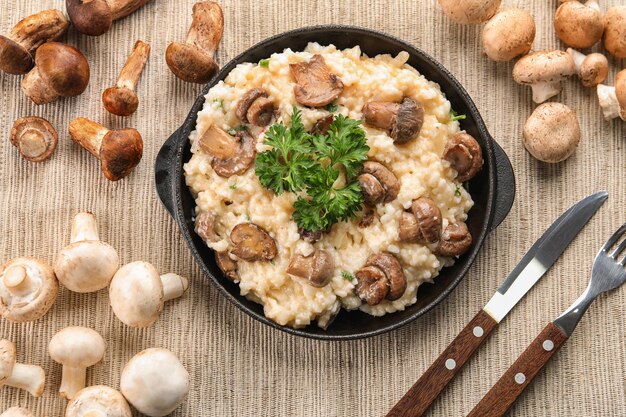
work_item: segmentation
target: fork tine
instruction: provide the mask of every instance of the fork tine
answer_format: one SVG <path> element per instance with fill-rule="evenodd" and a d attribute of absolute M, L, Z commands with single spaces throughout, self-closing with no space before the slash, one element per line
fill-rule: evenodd
<path fill-rule="evenodd" d="M 626 240 L 623 240 L 616 249 L 611 252 L 609 256 L 613 258 L 617 258 L 617 256 L 621 254 L 626 248 Z"/>
<path fill-rule="evenodd" d="M 626 223 L 619 228 L 617 230 L 606 242 L 603 246 L 602 245 L 601 251 L 607 252 L 620 238 L 625 232 L 626 234 Z"/>

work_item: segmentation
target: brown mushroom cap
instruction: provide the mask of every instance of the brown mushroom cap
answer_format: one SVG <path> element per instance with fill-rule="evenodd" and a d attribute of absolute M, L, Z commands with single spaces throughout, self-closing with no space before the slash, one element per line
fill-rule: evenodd
<path fill-rule="evenodd" d="M 215 229 L 217 216 L 215 212 L 211 210 L 198 214 L 195 220 L 195 231 L 205 243 L 218 241 L 220 238 Z"/>
<path fill-rule="evenodd" d="M 405 292 L 407 285 L 407 281 L 401 266 L 397 258 L 393 254 L 386 252 L 381 252 L 383 253 L 373 255 L 368 258 L 366 262 L 367 267 L 373 266 L 382 270 L 389 283 L 389 290 L 385 298 L 392 301 L 399 299 Z"/>
<path fill-rule="evenodd" d="M 457 223 L 449 224 L 443 232 L 436 251 L 440 256 L 455 257 L 461 256 L 464 253 L 469 249 L 472 243 L 472 237 L 465 223 L 463 222 Z"/>
<path fill-rule="evenodd" d="M 55 151 L 58 141 L 58 136 L 56 131 L 48 121 L 39 117 L 31 116 L 18 119 L 14 122 L 11 132 L 10 141 L 17 148 L 22 156 L 27 160 L 33 162 L 41 162 L 50 158 Z"/>
<path fill-rule="evenodd" d="M 561 4 L 557 10 L 554 19 L 554 24 L 557 36 L 567 45 L 576 48 L 583 49 L 591 47 L 600 40 L 604 31 L 604 25 L 602 19 L 602 15 L 596 1 L 591 1 L 586 4 L 581 3 L 577 1 L 568 1 Z"/>
<path fill-rule="evenodd" d="M 267 91 L 263 88 L 254 88 L 247 91 L 239 101 L 236 108 L 235 113 L 238 118 L 245 123 L 249 123 L 247 116 L 248 110 L 257 99 L 268 96 Z"/>
<path fill-rule="evenodd" d="M 317 120 L 313 126 L 311 130 L 311 134 L 318 134 L 325 135 L 334 121 L 334 114 L 328 114 Z"/>
<path fill-rule="evenodd" d="M 34 65 L 34 60 L 30 52 L 14 41 L 4 36 L 0 35 L 0 70 L 6 73 L 16 75 L 26 74 Z"/>
<path fill-rule="evenodd" d="M 616 97 L 620 107 L 620 115 L 622 120 L 626 120 L 626 70 L 621 70 L 616 76 L 615 87 Z"/>
<path fill-rule="evenodd" d="M 451 166 L 457 173 L 457 181 L 464 182 L 472 178 L 482 169 L 483 163 L 482 151 L 480 146 L 476 140 L 470 135 L 464 132 L 459 132 L 452 137 L 448 142 L 444 151 L 443 158 L 449 162 Z"/>
<path fill-rule="evenodd" d="M 355 274 L 357 281 L 355 288 L 356 293 L 360 299 L 364 301 L 371 306 L 380 304 L 389 293 L 389 280 L 382 270 L 375 266 L 365 266 L 357 271 Z"/>
<path fill-rule="evenodd" d="M 121 116 L 127 116 L 133 114 L 137 109 L 139 104 L 139 100 L 136 92 L 130 89 L 115 86 L 108 88 L 103 92 L 102 97 L 103 103 L 105 107 L 110 113 Z"/>
<path fill-rule="evenodd" d="M 385 194 L 385 190 L 383 186 L 379 180 L 374 176 L 368 173 L 364 173 L 358 176 L 358 181 L 361 189 L 365 204 L 373 206 L 384 201 Z"/>
<path fill-rule="evenodd" d="M 439 3 L 445 14 L 451 19 L 457 23 L 464 24 L 475 24 L 484 22 L 488 20 L 496 13 L 500 6 L 501 0 L 438 0 Z"/>
<path fill-rule="evenodd" d="M 574 153 L 580 140 L 581 133 L 579 124 L 575 114 L 570 108 L 563 104 L 551 102 L 538 106 L 525 123 L 523 130 L 523 143 L 528 152 L 537 159 L 544 162 L 554 163 L 562 161 L 566 159 Z"/>
<path fill-rule="evenodd" d="M 502 62 L 509 61 L 521 55 L 527 54 L 531 49 L 536 33 L 536 29 L 535 22 L 531 14 L 525 10 L 517 8 L 512 8 L 498 13 L 490 20 L 485 25 L 482 32 L 482 42 L 485 53 L 491 59 L 497 62 Z"/>
<path fill-rule="evenodd" d="M 324 287 L 329 283 L 333 275 L 335 265 L 334 260 L 331 254 L 324 250 L 316 249 L 311 255 L 307 256 L 297 255 L 293 257 L 286 271 L 288 274 L 307 279 L 312 286 L 317 287 Z"/>
<path fill-rule="evenodd" d="M 240 279 L 237 270 L 237 262 L 231 259 L 228 252 L 215 252 L 215 259 L 217 265 L 227 278 L 233 282 L 239 282 Z"/>
<path fill-rule="evenodd" d="M 104 34 L 111 28 L 113 20 L 111 10 L 107 0 L 92 0 L 88 1 L 82 0 L 66 0 L 66 10 L 74 27 L 83 34 L 90 36 L 98 36 Z"/>
<path fill-rule="evenodd" d="M 274 114 L 275 108 L 273 100 L 269 98 L 265 97 L 261 97 L 254 101 L 248 110 L 247 115 L 247 120 L 254 125 L 263 127 L 269 125 L 271 121 Z"/>
<path fill-rule="evenodd" d="M 399 240 L 402 242 L 416 242 L 418 237 L 421 233 L 419 227 L 416 216 L 412 213 L 408 212 L 402 212 L 399 222 Z"/>
<path fill-rule="evenodd" d="M 400 187 L 400 183 L 395 175 L 387 168 L 379 162 L 371 161 L 366 161 L 363 166 L 362 174 L 358 177 L 362 175 L 369 174 L 377 179 L 384 190 L 384 197 L 382 201 L 376 200 L 376 204 L 382 202 L 386 203 L 395 199 L 399 193 Z"/>
<path fill-rule="evenodd" d="M 416 219 L 419 228 L 419 232 L 415 238 L 415 242 L 423 244 L 433 244 L 438 242 L 441 234 L 442 220 L 441 211 L 433 200 L 427 197 L 421 197 L 412 202 L 411 210 Z"/>
<path fill-rule="evenodd" d="M 271 261 L 277 254 L 277 248 L 274 239 L 270 236 L 268 232 L 255 224 L 251 223 L 241 223 L 234 227 L 230 235 L 230 239 L 234 246 L 231 253 L 243 260 L 251 262 L 258 261 Z"/>
<path fill-rule="evenodd" d="M 622 59 L 626 58 L 626 5 L 620 5 L 610 8 L 605 14 L 603 20 L 604 25 L 603 42 L 607 51 L 617 58 Z"/>
<path fill-rule="evenodd" d="M 316 53 L 308 62 L 302 62 L 294 64 L 290 64 L 290 70 L 296 81 L 296 85 L 294 88 L 295 97 L 297 102 L 305 106 L 314 107 L 323 107 L 335 101 L 343 91 L 343 84 L 337 75 L 333 74 L 327 66 L 323 57 Z"/>
<path fill-rule="evenodd" d="M 211 164 L 215 172 L 220 176 L 227 178 L 236 175 L 240 175 L 247 171 L 254 163 L 256 155 L 256 140 L 246 131 L 240 131 L 236 133 L 237 147 L 233 156 L 228 158 L 220 158 L 216 156 L 212 160 Z"/>
<path fill-rule="evenodd" d="M 586 55 L 568 47 L 567 53 L 571 56 L 575 63 L 581 83 L 586 87 L 594 87 L 601 83 L 607 78 L 609 70 L 609 66 L 607 58 L 603 54 L 597 53 L 593 53 Z"/>
<path fill-rule="evenodd" d="M 545 50 L 531 53 L 521 58 L 515 65 L 512 72 L 514 80 L 518 83 L 530 85 L 533 89 L 533 100 L 538 103 L 543 102 L 549 98 L 559 93 L 561 89 L 561 81 L 570 76 L 576 74 L 576 67 L 574 61 L 571 56 L 564 51 L 556 50 Z"/>
<path fill-rule="evenodd" d="M 387 102 L 367 102 L 362 109 L 364 122 L 371 126 L 390 131 L 390 135 L 396 144 L 403 144 L 408 142 L 418 136 L 424 121 L 424 108 L 411 98 L 405 97 L 401 103 Z"/>

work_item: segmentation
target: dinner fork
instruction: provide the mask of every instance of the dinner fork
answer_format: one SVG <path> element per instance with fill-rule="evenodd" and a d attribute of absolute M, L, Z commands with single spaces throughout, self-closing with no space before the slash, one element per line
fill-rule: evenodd
<path fill-rule="evenodd" d="M 620 254 L 626 250 L 626 239 L 622 241 L 610 252 L 626 232 L 626 224 L 624 224 L 607 240 L 598 253 L 593 263 L 591 277 L 587 288 L 577 300 L 555 320 L 547 325 L 544 329 L 468 415 L 468 417 L 492 417 L 503 416 L 534 378 L 571 335 L 592 302 L 601 294 L 619 287 L 626 281 L 626 256 L 622 256 L 618 261 Z"/>

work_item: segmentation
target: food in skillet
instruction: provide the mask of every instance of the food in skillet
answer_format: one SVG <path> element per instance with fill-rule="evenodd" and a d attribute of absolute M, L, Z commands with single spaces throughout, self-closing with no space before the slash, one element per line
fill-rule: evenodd
<path fill-rule="evenodd" d="M 215 253 L 216 261 L 226 277 L 239 284 L 241 294 L 263 305 L 265 315 L 283 326 L 302 327 L 314 321 L 321 327 L 326 328 L 341 308 L 358 309 L 375 316 L 395 312 L 415 303 L 417 290 L 423 282 L 431 282 L 443 267 L 450 265 L 471 246 L 472 238 L 464 221 L 474 202 L 462 183 L 474 177 L 483 165 L 481 148 L 472 136 L 459 130 L 458 120 L 438 85 L 429 81 L 406 63 L 409 55 L 365 57 L 359 47 L 343 50 L 312 43 L 302 52 L 285 51 L 258 62 L 238 65 L 224 80 L 209 90 L 203 110 L 198 115 L 196 130 L 190 136 L 193 156 L 184 166 L 187 183 L 196 199 L 195 231 Z"/>

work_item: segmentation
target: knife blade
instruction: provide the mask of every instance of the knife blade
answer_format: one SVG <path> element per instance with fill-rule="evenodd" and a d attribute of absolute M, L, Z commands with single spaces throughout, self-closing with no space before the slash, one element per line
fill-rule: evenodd
<path fill-rule="evenodd" d="M 386 417 L 415 417 L 422 416 L 448 384 L 488 337 L 498 324 L 549 269 L 607 199 L 609 193 L 602 191 L 593 194 L 579 201 L 562 214 L 544 233 L 535 243 L 503 282 L 491 299 L 466 326 L 419 379 L 388 413 Z"/>

